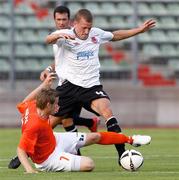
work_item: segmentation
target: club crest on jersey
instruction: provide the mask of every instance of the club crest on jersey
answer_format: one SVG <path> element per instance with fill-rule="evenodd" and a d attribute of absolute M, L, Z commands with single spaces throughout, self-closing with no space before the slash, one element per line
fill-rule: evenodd
<path fill-rule="evenodd" d="M 99 41 L 97 39 L 94 35 L 94 37 L 91 37 L 91 41 L 95 44 Z"/>

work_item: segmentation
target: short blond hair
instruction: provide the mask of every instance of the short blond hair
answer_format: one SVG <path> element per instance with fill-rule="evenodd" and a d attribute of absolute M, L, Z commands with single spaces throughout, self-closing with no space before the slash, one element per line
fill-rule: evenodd
<path fill-rule="evenodd" d="M 86 20 L 87 22 L 92 23 L 93 21 L 93 17 L 91 13 L 88 9 L 80 9 L 76 14 L 74 18 L 75 21 L 78 21 L 82 18 Z"/>

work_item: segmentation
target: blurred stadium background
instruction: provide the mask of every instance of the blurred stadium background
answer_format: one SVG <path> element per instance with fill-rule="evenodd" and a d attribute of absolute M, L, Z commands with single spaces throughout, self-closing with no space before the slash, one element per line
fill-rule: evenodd
<path fill-rule="evenodd" d="M 141 23 L 146 19 L 153 18 L 157 20 L 157 27 L 148 32 L 132 38 L 118 42 L 103 45 L 100 49 L 101 71 L 101 78 L 104 88 L 111 98 L 114 113 L 119 119 L 121 124 L 125 126 L 156 126 L 179 127 L 179 87 L 178 83 L 179 77 L 179 0 L 111 0 L 110 2 L 106 0 L 67 0 L 63 1 L 51 0 L 0 0 L 0 127 L 20 126 L 20 118 L 16 109 L 16 103 L 22 100 L 26 94 L 39 84 L 39 78 L 40 72 L 46 68 L 53 60 L 53 54 L 51 46 L 45 44 L 44 40 L 47 34 L 53 31 L 55 27 L 53 20 L 53 9 L 58 5 L 67 5 L 71 11 L 72 19 L 75 12 L 81 8 L 85 8 L 90 9 L 94 16 L 94 25 L 105 30 L 126 29 L 135 27 Z M 82 113 L 86 116 L 92 116 L 84 110 Z"/>

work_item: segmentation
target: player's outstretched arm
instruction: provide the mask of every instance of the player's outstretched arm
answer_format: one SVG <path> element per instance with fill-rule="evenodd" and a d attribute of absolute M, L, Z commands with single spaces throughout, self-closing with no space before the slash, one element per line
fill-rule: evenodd
<path fill-rule="evenodd" d="M 114 35 L 112 40 L 110 41 L 116 41 L 128 38 L 136 35 L 147 31 L 154 27 L 155 27 L 156 23 L 156 21 L 152 19 L 148 19 L 150 20 L 147 20 L 141 25 L 139 27 L 127 30 L 119 30 L 112 32 L 113 34 Z"/>
<path fill-rule="evenodd" d="M 54 32 L 54 33 L 47 35 L 46 39 L 46 43 L 49 44 L 55 44 L 58 39 L 69 39 L 74 40 L 75 38 L 75 36 L 73 35 L 62 33 L 58 32 Z"/>
<path fill-rule="evenodd" d="M 55 63 L 54 63 L 50 65 L 46 68 L 46 69 L 41 72 L 40 76 L 40 80 L 43 81 L 45 80 L 49 73 L 50 75 L 51 72 L 55 72 Z"/>
<path fill-rule="evenodd" d="M 17 153 L 18 157 L 26 172 L 27 173 L 38 173 L 38 171 L 34 170 L 31 165 L 28 159 L 27 153 L 22 149 L 19 147 L 17 149 Z"/>
<path fill-rule="evenodd" d="M 48 74 L 47 78 L 35 89 L 23 100 L 23 102 L 28 101 L 35 99 L 36 95 L 43 89 L 46 88 L 50 88 L 54 79 L 56 79 L 56 73 L 51 73 L 49 74 Z"/>

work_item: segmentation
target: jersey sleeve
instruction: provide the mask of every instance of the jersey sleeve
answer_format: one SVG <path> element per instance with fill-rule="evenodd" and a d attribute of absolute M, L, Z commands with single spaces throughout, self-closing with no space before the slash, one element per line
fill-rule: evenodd
<path fill-rule="evenodd" d="M 22 149 L 27 153 L 34 154 L 34 151 L 37 140 L 37 132 L 31 131 L 26 130 L 28 131 L 24 131 L 21 137 L 18 147 L 20 147 Z"/>
<path fill-rule="evenodd" d="M 17 108 L 20 113 L 23 114 L 27 108 L 28 106 L 28 102 L 22 102 L 18 104 L 17 103 Z"/>
<path fill-rule="evenodd" d="M 101 45 L 103 43 L 109 42 L 111 39 L 112 41 L 113 35 L 111 32 L 102 30 L 103 29 L 95 28 L 95 30 L 99 33 L 100 37 L 100 41 Z"/>
<path fill-rule="evenodd" d="M 65 39 L 63 38 L 61 38 L 57 40 L 56 43 L 57 46 L 61 46 L 65 41 Z M 63 33 L 67 33 L 66 30 L 67 29 L 63 29 L 61 30 L 57 30 L 51 33 L 52 35 L 55 34 Z"/>
<path fill-rule="evenodd" d="M 22 102 L 17 104 L 17 108 L 20 113 L 23 114 L 28 107 L 30 105 L 28 104 L 35 103 L 35 100 L 32 101 L 28 101 Z"/>

